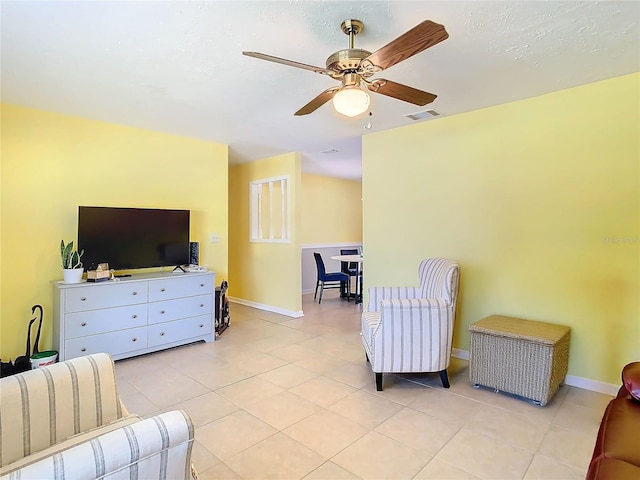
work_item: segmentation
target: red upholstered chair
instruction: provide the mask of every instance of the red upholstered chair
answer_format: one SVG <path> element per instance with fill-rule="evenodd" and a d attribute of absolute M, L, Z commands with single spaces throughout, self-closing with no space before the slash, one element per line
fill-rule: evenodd
<path fill-rule="evenodd" d="M 587 480 L 636 480 L 640 478 L 640 362 L 633 362 L 624 367 L 622 374 L 622 385 L 616 397 L 608 404 L 601 422 L 592 457 L 587 474 Z"/>

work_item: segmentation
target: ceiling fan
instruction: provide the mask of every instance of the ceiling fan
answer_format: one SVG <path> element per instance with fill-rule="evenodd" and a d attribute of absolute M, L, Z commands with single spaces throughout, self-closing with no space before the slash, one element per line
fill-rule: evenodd
<path fill-rule="evenodd" d="M 381 78 L 370 79 L 370 77 L 448 38 L 448 34 L 443 26 L 428 20 L 424 21 L 373 53 L 366 50 L 354 48 L 354 37 L 364 29 L 363 21 L 348 19 L 341 23 L 341 30 L 349 37 L 349 48 L 337 51 L 326 59 L 326 69 L 257 52 L 243 51 L 244 55 L 307 70 L 326 75 L 341 82 L 340 86 L 331 87 L 320 94 L 296 112 L 295 116 L 308 115 L 333 98 L 334 106 L 338 112 L 350 117 L 356 116 L 367 111 L 369 107 L 369 96 L 363 87 L 370 91 L 422 106 L 434 101 L 437 95 Z"/>

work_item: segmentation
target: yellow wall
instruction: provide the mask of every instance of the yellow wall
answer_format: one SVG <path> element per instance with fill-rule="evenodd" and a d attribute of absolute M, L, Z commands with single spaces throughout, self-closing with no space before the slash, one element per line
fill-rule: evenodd
<path fill-rule="evenodd" d="M 308 174 L 303 174 L 301 182 L 302 186 L 299 198 L 303 214 L 301 220 L 301 244 L 339 243 L 344 242 L 362 242 L 362 193 L 361 182 Z"/>
<path fill-rule="evenodd" d="M 301 313 L 300 213 L 299 197 L 301 178 L 300 168 L 301 164 L 299 153 L 289 153 L 250 163 L 233 166 L 229 170 L 229 235 L 230 239 L 229 258 L 229 295 L 234 298 L 289 312 Z M 249 182 L 288 174 L 289 180 L 291 208 L 290 227 L 291 241 L 287 243 L 265 243 L 249 241 Z"/>
<path fill-rule="evenodd" d="M 365 283 L 369 286 L 384 284 L 397 285 L 417 283 L 417 264 L 422 257 L 444 256 L 461 262 L 461 289 L 454 347 L 469 350 L 468 325 L 493 313 L 568 325 L 572 328 L 569 374 L 618 385 L 621 366 L 640 357 L 640 228 L 640 97 L 640 74 L 633 74 L 521 101 L 364 136 L 363 144 L 364 243 L 367 259 Z"/>
<path fill-rule="evenodd" d="M 228 267 L 228 148 L 224 145 L 3 104 L 2 108 L 1 159 L 1 296 L 0 343 L 2 360 L 24 353 L 28 321 L 31 317 L 31 306 L 38 303 L 43 305 L 45 312 L 40 349 L 51 348 L 52 292 L 50 280 L 62 278 L 59 255 L 59 240 L 75 240 L 77 235 L 77 210 L 79 205 L 190 209 L 191 213 L 191 240 L 200 241 L 201 262 L 217 272 L 219 280 L 227 277 Z M 219 233 L 220 243 L 207 243 L 209 233 Z M 193 188 L 194 175 L 200 186 Z"/>

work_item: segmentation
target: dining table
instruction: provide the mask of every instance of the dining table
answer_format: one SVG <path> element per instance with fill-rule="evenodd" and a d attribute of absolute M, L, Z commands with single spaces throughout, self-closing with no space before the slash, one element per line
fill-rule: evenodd
<path fill-rule="evenodd" d="M 346 255 L 339 255 L 331 256 L 330 259 L 342 262 L 355 263 L 356 265 L 356 288 L 355 295 L 354 299 L 356 304 L 362 303 L 361 279 L 362 271 L 363 256 L 359 254 L 350 254 Z"/>

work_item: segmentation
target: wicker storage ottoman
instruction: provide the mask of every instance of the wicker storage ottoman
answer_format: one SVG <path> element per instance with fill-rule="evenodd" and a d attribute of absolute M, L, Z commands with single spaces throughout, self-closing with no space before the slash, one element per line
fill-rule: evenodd
<path fill-rule="evenodd" d="M 567 372 L 570 340 L 570 327 L 502 316 L 492 315 L 469 326 L 471 339 L 469 371 L 472 384 L 484 386 L 530 399 L 543 406 L 550 400 L 564 380 Z"/>

